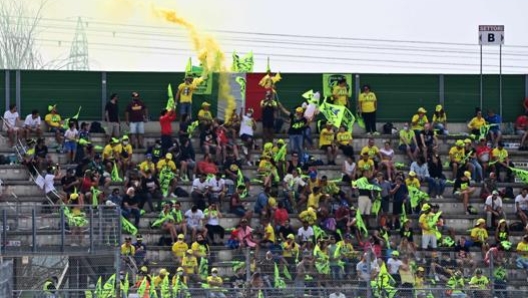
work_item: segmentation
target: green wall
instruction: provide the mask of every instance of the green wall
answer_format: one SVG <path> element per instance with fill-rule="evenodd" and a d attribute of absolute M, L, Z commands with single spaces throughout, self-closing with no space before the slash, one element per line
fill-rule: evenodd
<path fill-rule="evenodd" d="M 472 117 L 475 107 L 480 106 L 480 75 L 443 75 L 443 87 L 440 75 L 401 74 L 360 74 L 358 79 L 354 76 L 355 83 L 369 84 L 378 97 L 378 121 L 408 121 L 420 106 L 428 110 L 428 117 L 432 115 L 435 105 L 443 101 L 449 121 L 458 122 L 466 121 Z M 102 95 L 103 91 L 103 72 L 47 71 L 20 71 L 21 118 L 26 116 L 33 109 L 39 109 L 43 115 L 47 112 L 47 104 L 58 104 L 59 112 L 65 117 L 72 116 L 82 106 L 81 118 L 89 120 L 102 120 L 101 112 L 104 106 Z M 112 93 L 118 93 L 120 97 L 120 109 L 123 119 L 126 106 L 130 100 L 130 93 L 137 90 L 148 107 L 151 120 L 156 120 L 167 99 L 167 84 L 171 83 L 175 94 L 184 76 L 182 72 L 106 72 L 106 99 Z M 322 74 L 287 73 L 282 75 L 282 80 L 276 84 L 281 102 L 289 108 L 299 103 L 302 99 L 301 94 L 310 89 L 322 90 Z M 521 103 L 525 95 L 525 75 L 503 75 L 503 120 L 509 122 L 513 122 L 521 110 Z M 499 110 L 499 75 L 484 75 L 483 80 L 483 107 Z M 197 113 L 203 100 L 212 103 L 213 114 L 217 112 L 218 86 L 215 82 L 211 95 L 195 95 L 193 111 Z M 16 71 L 9 71 L 10 81 L 9 90 L 12 103 L 16 98 Z M 0 75 L 0 93 L 5 103 L 5 70 Z M 444 91 L 442 99 L 440 91 L 442 86 Z M 217 83 L 217 74 L 213 80 Z"/>

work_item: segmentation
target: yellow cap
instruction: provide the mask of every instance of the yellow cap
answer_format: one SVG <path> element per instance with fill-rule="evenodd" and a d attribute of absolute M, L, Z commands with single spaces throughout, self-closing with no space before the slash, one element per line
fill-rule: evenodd
<path fill-rule="evenodd" d="M 268 203 L 270 206 L 271 207 L 275 207 L 277 206 L 277 202 L 275 198 L 271 197 L 270 198 L 269 196 Z"/>
<path fill-rule="evenodd" d="M 423 205 L 421 209 L 421 211 L 427 211 L 431 209 L 431 206 L 430 205 L 426 203 L 426 204 Z"/>
<path fill-rule="evenodd" d="M 203 102 L 201 106 L 204 107 L 209 107 L 211 104 L 207 102 Z"/>
<path fill-rule="evenodd" d="M 277 144 L 283 144 L 286 142 L 282 139 L 278 139 L 280 140 L 277 140 Z"/>
<path fill-rule="evenodd" d="M 464 143 L 472 143 L 472 140 L 468 138 L 467 137 L 464 141 Z"/>
<path fill-rule="evenodd" d="M 273 148 L 273 143 L 269 142 L 268 142 L 264 144 L 264 150 L 268 150 Z"/>
<path fill-rule="evenodd" d="M 172 159 L 173 155 L 170 153 L 166 153 L 165 158 L 168 159 Z"/>
<path fill-rule="evenodd" d="M 435 109 L 436 112 L 440 112 L 443 108 L 442 105 L 437 105 Z"/>
<path fill-rule="evenodd" d="M 159 273 L 160 275 L 165 276 L 169 274 L 169 273 L 165 268 L 161 268 L 163 269 L 160 269 Z"/>
<path fill-rule="evenodd" d="M 292 234 L 288 234 L 287 239 L 295 239 L 295 236 Z"/>
<path fill-rule="evenodd" d="M 427 111 L 422 107 L 421 106 L 418 110 L 418 113 L 427 113 Z"/>
<path fill-rule="evenodd" d="M 418 267 L 417 270 L 419 272 L 425 272 L 425 269 L 422 267 Z"/>
<path fill-rule="evenodd" d="M 180 234 L 176 237 L 179 239 L 183 239 L 186 237 L 182 234 Z"/>
<path fill-rule="evenodd" d="M 482 218 L 479 218 L 476 223 L 475 226 L 479 226 L 479 225 L 487 223 L 486 222 L 486 220 Z"/>
<path fill-rule="evenodd" d="M 183 267 L 178 267 L 177 270 L 177 272 L 183 272 L 184 271 Z"/>
<path fill-rule="evenodd" d="M 238 171 L 239 167 L 238 169 L 238 165 L 234 164 L 233 163 L 230 167 L 230 170 L 233 172 Z"/>
<path fill-rule="evenodd" d="M 464 174 L 465 177 L 470 178 L 471 178 L 471 172 L 467 171 L 465 171 Z"/>
<path fill-rule="evenodd" d="M 302 107 L 297 107 L 295 110 L 296 113 L 302 113 L 304 111 Z"/>
<path fill-rule="evenodd" d="M 73 193 L 71 194 L 70 195 L 70 199 L 73 200 L 77 200 L 79 196 L 77 193 Z"/>
<path fill-rule="evenodd" d="M 502 219 L 499 221 L 499 225 L 503 223 L 506 223 L 506 220 L 505 219 Z"/>
<path fill-rule="evenodd" d="M 462 140 L 457 140 L 455 144 L 455 145 L 460 147 L 464 146 L 464 141 Z"/>
<path fill-rule="evenodd" d="M 409 176 L 414 177 L 416 176 L 416 173 L 414 171 L 410 171 L 409 174 Z"/>
<path fill-rule="evenodd" d="M 213 268 L 212 267 L 211 272 L 218 272 L 218 269 L 217 268 Z"/>
<path fill-rule="evenodd" d="M 193 254 L 193 250 L 191 249 L 189 249 L 185 252 L 187 252 L 187 254 Z"/>
<path fill-rule="evenodd" d="M 148 268 L 146 266 L 142 266 L 140 269 L 141 272 L 146 273 L 148 272 Z"/>

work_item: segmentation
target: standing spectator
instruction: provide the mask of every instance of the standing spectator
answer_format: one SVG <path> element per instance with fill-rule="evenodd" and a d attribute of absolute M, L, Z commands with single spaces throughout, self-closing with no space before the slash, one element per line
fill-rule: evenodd
<path fill-rule="evenodd" d="M 413 130 L 410 130 L 409 127 L 408 123 L 404 123 L 403 129 L 399 131 L 399 150 L 406 154 L 411 161 L 413 161 L 416 159 L 417 151 L 417 141 L 416 136 Z"/>
<path fill-rule="evenodd" d="M 395 184 L 393 184 L 389 194 L 393 196 L 393 201 L 392 222 L 391 227 L 397 229 L 401 228 L 402 223 L 399 222 L 399 218 L 403 211 L 403 208 L 406 208 L 406 206 L 409 190 L 408 192 L 408 188 L 404 182 L 400 177 L 397 177 Z"/>
<path fill-rule="evenodd" d="M 253 109 L 249 108 L 244 116 L 243 109 L 240 110 L 240 116 L 241 120 L 239 133 L 240 137 L 243 142 L 243 147 L 242 149 L 246 159 L 248 165 L 252 165 L 250 155 L 254 145 L 254 131 L 256 128 L 256 123 L 253 117 Z"/>
<path fill-rule="evenodd" d="M 200 79 L 195 79 L 190 75 L 186 75 L 183 82 L 178 86 L 178 90 L 176 96 L 176 100 L 180 107 L 180 116 L 183 116 L 185 113 L 191 119 L 193 114 L 192 113 L 192 99 L 194 91 L 197 89 L 199 83 L 201 82 Z"/>
<path fill-rule="evenodd" d="M 342 78 L 338 80 L 337 84 L 333 87 L 332 92 L 333 104 L 340 106 L 343 106 L 348 107 L 349 103 L 348 95 L 349 91 L 349 87 L 347 83 L 345 78 Z"/>
<path fill-rule="evenodd" d="M 110 95 L 110 101 L 106 103 L 105 109 L 105 113 L 106 129 L 107 142 L 109 142 L 113 137 L 118 138 L 120 137 L 120 122 L 118 104 L 118 94 L 114 93 Z"/>
<path fill-rule="evenodd" d="M 377 135 L 378 133 L 376 130 L 376 121 L 377 99 L 375 93 L 371 91 L 370 85 L 364 85 L 362 88 L 362 92 L 358 98 L 358 110 L 359 114 L 363 117 L 365 125 L 365 129 L 367 134 L 372 134 Z"/>
<path fill-rule="evenodd" d="M 487 113 L 487 117 L 485 119 L 491 126 L 489 130 L 490 139 L 495 148 L 501 140 L 502 139 L 501 126 L 502 120 L 501 116 L 495 113 L 493 109 L 489 109 Z"/>
<path fill-rule="evenodd" d="M 132 100 L 127 107 L 125 115 L 126 121 L 130 128 L 130 132 L 132 141 L 133 148 L 144 148 L 143 139 L 144 131 L 144 122 L 148 121 L 148 110 L 146 105 L 142 102 L 138 92 L 132 92 Z"/>
<path fill-rule="evenodd" d="M 337 156 L 337 148 L 335 142 L 334 143 L 335 138 L 335 134 L 332 123 L 329 121 L 327 121 L 325 127 L 320 131 L 320 135 L 319 144 L 321 150 L 326 153 L 327 157 L 327 165 L 336 165 L 335 160 Z"/>
<path fill-rule="evenodd" d="M 528 228 L 528 187 L 524 187 L 521 192 L 515 199 L 516 214 L 520 219 L 524 226 L 525 224 Z"/>
<path fill-rule="evenodd" d="M 515 133 L 518 135 L 524 135 L 528 129 L 528 116 L 526 115 L 521 115 L 519 116 L 518 116 L 515 122 Z"/>
<path fill-rule="evenodd" d="M 434 219 L 435 215 L 432 211 L 431 206 L 426 203 L 421 208 L 422 213 L 419 218 L 419 226 L 422 231 L 422 241 L 421 246 L 423 251 L 427 250 L 429 245 L 430 245 L 433 252 L 437 249 L 436 227 L 436 223 Z M 425 256 L 424 257 L 425 260 Z"/>
<path fill-rule="evenodd" d="M 175 164 L 173 160 L 172 161 L 173 157 L 171 153 L 166 153 L 164 159 L 159 160 L 156 165 L 157 172 L 159 173 L 160 183 L 162 185 L 167 182 L 163 181 L 166 179 L 169 179 L 168 186 L 168 193 L 163 193 L 164 196 L 170 196 L 171 198 L 175 198 L 174 189 L 175 191 L 177 180 L 176 178 L 177 174 L 177 169 Z"/>
<path fill-rule="evenodd" d="M 68 155 L 68 161 L 70 164 L 74 163 L 74 159 L 76 155 L 77 146 L 77 142 L 79 135 L 79 133 L 77 129 L 76 130 L 75 122 L 71 121 L 68 124 L 69 128 L 65 132 L 64 137 L 65 141 L 64 144 L 64 148 L 66 152 Z"/>
<path fill-rule="evenodd" d="M 485 125 L 486 125 L 486 121 L 482 116 L 482 112 L 479 108 L 478 110 L 477 108 L 475 117 L 473 117 L 470 121 L 467 126 L 471 134 L 478 136 L 480 135 L 480 128 Z"/>
<path fill-rule="evenodd" d="M 344 182 L 350 183 L 355 180 L 356 174 L 356 164 L 354 161 L 353 157 L 349 156 L 347 156 L 342 166 L 342 175 L 343 173 L 342 180 Z"/>
<path fill-rule="evenodd" d="M 18 134 L 20 130 L 21 129 L 17 126 L 20 121 L 19 115 L 17 111 L 17 107 L 16 104 L 10 104 L 9 108 L 10 109 L 5 112 L 3 117 L 4 123 L 4 130 L 6 130 L 8 135 L 10 147 L 14 146 L 18 138 Z"/>
<path fill-rule="evenodd" d="M 302 107 L 296 107 L 294 114 L 286 109 L 279 103 L 280 108 L 290 119 L 290 127 L 288 131 L 289 139 L 289 146 L 290 144 L 289 150 L 297 152 L 302 160 L 304 160 L 303 149 L 303 141 L 304 131 L 308 124 L 307 120 L 303 117 L 303 111 Z"/>
<path fill-rule="evenodd" d="M 426 123 L 429 123 L 428 119 L 426 115 L 427 111 L 422 107 L 421 107 L 417 110 L 417 114 L 413 115 L 411 123 L 412 129 L 413 131 L 414 129 L 415 135 L 420 135 L 423 130 Z"/>
<path fill-rule="evenodd" d="M 186 212 L 185 213 L 185 217 L 187 221 L 187 229 L 191 231 L 192 239 L 193 242 L 196 241 L 196 236 L 198 232 L 203 233 L 205 236 L 208 232 L 204 225 L 203 221 L 205 217 L 203 212 L 195 205 L 192 208 Z"/>
<path fill-rule="evenodd" d="M 180 176 L 183 181 L 189 181 L 189 177 L 193 178 L 194 174 L 194 170 L 196 165 L 195 158 L 195 152 L 190 139 L 184 138 L 182 141 L 180 149 L 181 153 L 179 158 L 180 166 Z"/>
<path fill-rule="evenodd" d="M 260 103 L 262 114 L 263 139 L 263 144 L 269 142 L 273 142 L 274 138 L 275 122 L 275 118 L 278 107 L 277 101 L 273 98 L 273 94 L 271 91 L 267 91 L 264 99 Z"/>
<path fill-rule="evenodd" d="M 134 258 L 137 265 L 137 266 L 141 266 L 144 263 L 147 252 L 147 248 L 145 244 L 143 243 L 143 239 L 142 235 L 138 234 L 136 236 L 136 242 L 132 244 L 135 248 L 135 253 Z"/>
<path fill-rule="evenodd" d="M 446 113 L 442 106 L 443 105 L 437 105 L 435 109 L 435 111 L 432 118 L 432 128 L 437 131 L 440 135 L 448 134 L 447 125 L 447 118 Z"/>
<path fill-rule="evenodd" d="M 161 138 L 162 150 L 163 154 L 167 153 L 168 149 L 173 145 L 172 134 L 172 123 L 176 118 L 176 114 L 173 108 L 169 110 L 163 109 L 160 114 L 159 120 L 161 128 Z"/>
<path fill-rule="evenodd" d="M 485 209 L 487 216 L 486 224 L 487 222 L 487 228 L 496 227 L 498 223 L 498 221 L 504 217 L 502 199 L 499 195 L 498 191 L 494 190 L 490 196 L 486 199 L 485 204 Z"/>
<path fill-rule="evenodd" d="M 508 151 L 504 147 L 504 143 L 500 141 L 497 148 L 493 149 L 492 152 L 491 160 L 493 164 L 492 167 L 494 171 L 499 182 L 504 181 L 500 177 L 500 171 L 502 170 L 506 171 L 507 181 L 512 183 L 513 177 L 510 167 L 513 167 L 513 163 L 510 162 Z"/>
<path fill-rule="evenodd" d="M 28 138 L 28 140 L 31 136 L 31 133 L 35 133 L 38 139 L 42 136 L 41 121 L 38 110 L 32 110 L 31 114 L 27 115 L 24 122 L 24 138 Z"/>
<path fill-rule="evenodd" d="M 434 179 L 434 189 L 430 192 L 431 198 L 435 194 L 437 199 L 444 199 L 443 194 L 445 190 L 446 182 L 446 178 L 442 171 L 442 166 L 443 168 L 442 162 L 438 154 L 434 154 L 431 158 L 428 163 L 428 167 L 431 179 Z"/>

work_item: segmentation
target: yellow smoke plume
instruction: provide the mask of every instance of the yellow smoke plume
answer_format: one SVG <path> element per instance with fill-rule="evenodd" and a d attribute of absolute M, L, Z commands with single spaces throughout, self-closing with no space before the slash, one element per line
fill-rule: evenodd
<path fill-rule="evenodd" d="M 216 72 L 219 73 L 219 100 L 225 100 L 227 104 L 224 118 L 226 121 L 230 119 L 233 112 L 236 108 L 236 102 L 234 97 L 231 93 L 231 89 L 229 80 L 230 76 L 228 72 L 228 68 L 225 64 L 225 56 L 218 43 L 211 35 L 200 32 L 194 25 L 182 17 L 178 15 L 176 11 L 167 9 L 159 8 L 153 5 L 152 7 L 156 16 L 162 18 L 167 21 L 178 25 L 184 28 L 188 33 L 192 43 L 193 49 L 195 52 L 204 69 L 203 76 L 211 75 Z"/>

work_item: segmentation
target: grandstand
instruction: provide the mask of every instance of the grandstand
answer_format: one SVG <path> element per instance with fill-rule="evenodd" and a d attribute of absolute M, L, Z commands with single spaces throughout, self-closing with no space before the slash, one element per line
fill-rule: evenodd
<path fill-rule="evenodd" d="M 106 279 L 115 272 L 128 272 L 135 277 L 141 266 L 129 266 L 122 257 L 118 263 L 113 257 L 120 249 L 114 243 L 107 248 L 103 246 L 92 255 L 89 249 L 94 247 L 94 243 L 89 243 L 90 233 L 85 231 L 82 235 L 83 239 L 81 246 L 71 246 L 71 231 L 62 232 L 60 228 L 60 216 L 50 216 L 59 210 L 48 211 L 43 203 L 45 196 L 30 175 L 26 167 L 16 163 L 0 166 L 0 176 L 4 183 L 1 210 L 9 210 L 3 220 L 2 244 L 4 259 L 16 259 L 16 268 L 21 269 L 24 263 L 23 258 L 28 255 L 70 255 L 70 262 L 65 271 L 57 271 L 61 277 L 65 297 L 84 297 L 84 290 L 98 281 L 93 277 L 102 276 Z M 448 185 L 442 198 L 430 198 L 428 204 L 438 204 L 443 213 L 444 224 L 455 231 L 456 239 L 469 235 L 468 230 L 474 227 L 478 218 L 486 218 L 483 199 L 479 198 L 479 190 L 470 197 L 470 204 L 477 209 L 477 214 L 467 215 L 460 200 L 452 195 L 452 186 Z M 158 275 L 161 269 L 167 269 L 172 279 L 177 267 L 169 245 L 159 245 L 161 236 L 167 237 L 167 233 L 158 228 L 151 228 L 151 224 L 158 218 L 158 212 L 148 212 L 141 217 L 138 230 L 148 248 L 146 256 L 148 270 L 153 276 Z M 232 249 L 222 245 L 211 246 L 209 268 L 219 268 L 219 275 L 223 277 L 227 297 L 238 297 L 227 280 L 234 275 L 233 265 L 235 261 L 246 262 L 251 258 L 263 259 L 267 249 L 261 249 L 255 256 L 242 249 Z M 286 292 L 296 298 L 306 294 L 315 297 L 328 297 L 332 287 L 338 287 L 350 297 L 359 293 L 351 290 L 364 285 L 353 275 L 342 280 L 333 280 L 330 275 L 315 275 L 316 281 L 303 283 L 303 287 L 315 289 L 298 292 Z M 528 290 L 527 271 L 517 268 L 515 248 L 526 231 L 512 232 L 509 236 L 513 246 L 506 254 L 504 265 L 506 272 L 507 287 L 511 292 Z M 16 275 L 22 272 L 16 269 L 14 290 L 34 294 L 41 290 L 42 285 L 49 276 L 34 276 L 31 281 Z M 318 177 L 325 175 L 331 179 L 340 178 L 344 156 L 339 154 L 335 165 L 317 165 Z M 403 172 L 409 173 L 409 161 L 396 147 L 397 136 L 391 135 L 372 136 L 380 148 L 384 140 L 391 139 L 396 153 L 394 161 L 404 163 Z M 470 250 L 477 268 L 482 268 L 485 275 L 495 281 L 493 263 L 485 265 L 479 248 L 473 246 Z M 228 201 L 221 206 L 224 215 L 219 224 L 227 230 L 236 228 L 241 218 L 228 212 Z M 146 126 L 145 142 L 152 145 L 159 137 L 159 122 L 148 122 Z M 503 207 L 508 225 L 516 221 L 514 198 L 503 198 Z M 452 136 L 440 136 L 438 152 L 445 159 L 450 148 L 458 138 Z M 509 149 L 510 158 L 517 167 L 526 167 L 528 153 L 514 149 Z M 354 152 L 360 152 L 370 138 L 360 129 L 354 129 Z M 436 277 L 430 273 L 431 261 L 429 254 L 421 252 L 421 260 L 412 260 L 419 267 L 425 267 L 431 281 Z M 262 192 L 262 185 L 253 181 L 249 196 L 246 200 L 252 210 L 258 194 Z M 414 232 L 414 241 L 419 248 L 421 241 L 421 231 L 418 225 L 418 214 L 409 214 Z M 50 151 L 51 158 L 59 164 L 63 172 L 74 165 L 67 164 L 66 155 Z M 500 190 L 511 187 L 516 196 L 525 186 L 521 181 L 510 183 L 497 183 Z M 449 123 L 450 134 L 455 135 L 466 132 L 466 123 Z M 442 297 L 445 286 L 441 281 L 435 281 L 438 285 L 431 283 L 433 297 Z M 442 258 L 456 258 L 454 248 L 442 247 L 437 250 Z M 90 276 L 83 282 L 74 284 L 71 273 L 61 274 L 69 270 L 76 270 L 77 274 Z M 257 166 L 242 166 L 243 174 L 251 179 L 256 178 Z M 191 197 L 177 197 L 184 211 L 189 210 L 193 204 Z M 135 149 L 132 159 L 136 164 L 144 160 L 145 149 Z M 4 139 L 0 146 L 1 154 L 7 155 L 16 153 Z M 101 134 L 91 134 L 92 144 L 105 145 L 105 137 Z M 289 214 L 294 231 L 302 225 L 297 213 Z M 325 153 L 318 149 L 307 151 L 312 157 L 326 161 Z M 519 136 L 504 136 L 504 142 L 508 145 L 518 143 Z M 202 160 L 198 137 L 192 139 L 197 152 L 196 161 Z M 73 258 L 92 257 L 90 261 L 76 267 Z M 340 189 L 347 194 L 355 193 L 349 185 L 339 182 Z M 178 186 L 191 193 L 191 182 L 178 181 Z M 264 291 L 264 297 L 277 297 L 282 294 L 271 289 Z M 251 227 L 259 227 L 259 216 L 254 214 L 250 222 Z M 44 136 L 47 144 L 54 143 L 54 135 L 45 132 Z M 391 241 L 399 243 L 398 230 L 391 231 Z M 110 190 L 116 187 L 123 189 L 124 182 L 111 182 Z M 295 282 L 282 276 L 288 288 L 294 288 Z M 489 243 L 494 244 L 495 230 L 489 229 Z M 255 150 L 250 159 L 255 161 L 260 158 L 260 150 Z M 378 222 L 371 218 L 369 233 L 373 232 Z M 369 294 L 390 297 L 391 293 L 377 293 L 370 288 Z M 468 280 L 473 274 L 472 270 L 461 270 Z M 454 179 L 449 169 L 443 168 L 447 179 Z M 357 239 L 352 240 L 356 251 L 362 251 Z M 221 243 L 227 244 L 230 236 L 227 232 Z M 316 145 L 320 139 L 315 132 L 312 137 Z M 261 272 L 273 279 L 274 272 Z M 278 135 L 274 138 L 288 139 L 286 135 Z M 100 219 L 96 216 L 89 219 L 94 223 Z M 131 285 L 130 293 L 135 293 L 137 289 Z M 173 129 L 177 132 L 178 124 L 173 122 Z M 263 292 L 252 292 L 253 298 Z M 119 246 L 124 242 L 124 234 L 119 241 Z M 488 298 L 489 293 L 476 293 Z M 474 183 L 475 187 L 480 188 L 483 183 Z M 327 292 L 320 291 L 320 287 L 327 287 Z M 255 134 L 262 135 L 260 126 Z M 35 236 L 33 226 L 39 227 Z M 13 216 L 13 208 L 17 210 L 17 216 Z M 119 264 L 117 271 L 112 261 Z M 395 127 L 401 127 L 402 123 L 395 123 Z M 113 225 L 119 225 L 119 221 L 113 221 Z M 422 184 L 422 189 L 427 189 L 427 185 Z M 357 196 L 352 201 L 357 205 Z M 5 226 L 12 226 L 7 232 Z M 55 185 L 60 190 L 60 182 Z M 271 286 L 276 287 L 272 279 Z M 98 228 L 104 223 L 97 223 Z"/>

